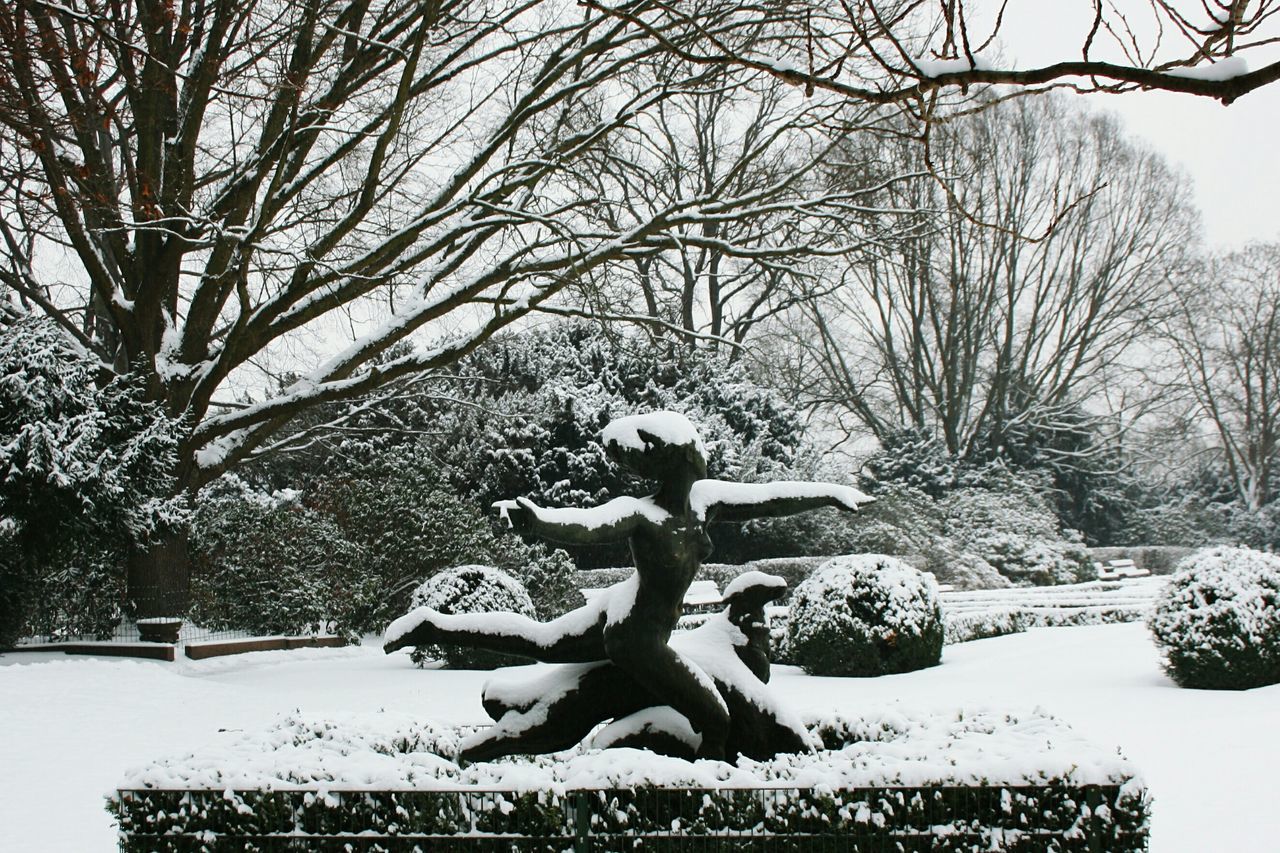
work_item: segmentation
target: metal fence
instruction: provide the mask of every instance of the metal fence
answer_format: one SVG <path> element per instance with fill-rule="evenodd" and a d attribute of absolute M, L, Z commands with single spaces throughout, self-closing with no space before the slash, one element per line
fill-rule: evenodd
<path fill-rule="evenodd" d="M 97 643 L 130 644 L 144 641 L 137 623 L 131 615 L 132 609 L 122 590 L 109 597 L 88 598 L 83 603 L 77 596 L 51 596 L 37 600 L 26 620 L 28 633 L 16 642 L 18 648 L 56 644 L 76 644 Z M 191 621 L 191 610 L 185 590 L 179 594 L 167 589 L 151 588 L 141 592 L 153 601 L 173 600 L 170 614 L 183 621 L 177 645 L 249 638 L 256 635 L 253 631 L 230 628 L 207 628 Z"/>
<path fill-rule="evenodd" d="M 1146 849 L 1145 805 L 1122 800 L 1119 786 L 1023 787 L 950 786 L 918 788 L 877 787 L 841 790 L 648 788 L 536 793 L 504 791 L 332 791 L 326 792 L 118 791 L 122 851 L 252 850 L 467 851 L 798 851 L 859 851 L 863 853 L 910 853 L 914 851 L 1068 851 L 1121 853 Z"/>

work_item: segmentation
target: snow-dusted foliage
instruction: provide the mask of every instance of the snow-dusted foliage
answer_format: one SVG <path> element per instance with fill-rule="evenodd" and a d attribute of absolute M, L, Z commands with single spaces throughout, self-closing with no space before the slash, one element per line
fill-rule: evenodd
<path fill-rule="evenodd" d="M 948 453 L 944 444 L 938 438 L 913 429 L 903 429 L 882 437 L 879 449 L 864 462 L 864 470 L 878 483 L 906 486 L 938 499 L 955 488 L 961 487 L 968 471 L 960 460 Z"/>
<path fill-rule="evenodd" d="M 437 429 L 450 437 L 435 449 L 455 487 L 483 506 L 520 494 L 545 507 L 596 506 L 614 497 L 636 493 L 636 482 L 607 457 L 599 434 L 611 421 L 627 415 L 664 409 L 678 412 L 696 424 L 705 447 L 709 476 L 743 482 L 789 478 L 804 429 L 798 413 L 780 395 L 755 383 L 744 369 L 721 355 L 639 335 L 608 333 L 589 323 L 565 323 L 498 339 L 465 360 L 461 373 L 470 378 L 457 393 L 479 405 L 441 405 Z M 627 559 L 624 551 L 617 549 L 594 560 L 584 551 L 574 552 L 584 564 L 614 565 Z M 729 547 L 728 539 L 720 535 L 717 546 Z"/>
<path fill-rule="evenodd" d="M 827 562 L 797 588 L 792 596 L 786 646 L 789 658 L 813 675 L 869 676 L 910 671 L 939 663 L 944 631 L 937 588 L 932 578 L 894 557 L 873 554 L 839 557 Z"/>
<path fill-rule="evenodd" d="M 946 564 L 945 578 L 947 583 L 958 589 L 966 590 L 979 589 L 995 589 L 1012 586 L 1012 582 L 984 558 L 976 554 L 962 551 L 942 557 Z"/>
<path fill-rule="evenodd" d="M 328 631 L 354 636 L 368 629 L 368 611 L 377 587 L 371 576 L 360 571 L 370 559 L 364 549 L 351 541 L 332 519 L 294 501 L 248 501 L 235 496 L 203 500 L 194 517 L 192 528 L 191 619 L 194 623 L 213 630 L 240 630 L 262 635 L 295 634 Z"/>
<path fill-rule="evenodd" d="M 0 330 L 0 646 L 27 632 L 58 635 L 109 634 L 120 614 L 122 572 L 127 548 L 184 522 L 184 503 L 171 497 L 169 472 L 177 446 L 174 424 L 155 406 L 144 402 L 138 388 L 118 380 L 98 386 L 94 362 L 50 320 L 23 319 Z"/>
<path fill-rule="evenodd" d="M 411 608 L 428 607 L 443 614 L 500 613 L 515 613 L 529 617 L 535 616 L 535 607 L 524 585 L 514 577 L 494 567 L 481 565 L 463 565 L 440 572 L 416 588 L 411 597 Z M 430 658 L 442 659 L 448 667 L 458 669 L 490 669 L 527 661 L 488 651 L 455 646 L 414 648 L 411 656 L 415 663 L 422 665 Z"/>
<path fill-rule="evenodd" d="M 1024 484 L 1020 488 L 1012 482 L 1009 487 L 1001 490 L 969 488 L 956 490 L 939 502 L 942 518 L 942 535 L 951 548 L 977 556 L 1015 584 L 1032 585 L 1075 583 L 1090 580 L 1094 575 L 1093 564 L 1082 544 L 1060 531 L 1056 517 L 1045 501 Z"/>
<path fill-rule="evenodd" d="M 317 593 L 308 620 L 324 616 L 343 630 L 361 633 L 380 631 L 395 616 L 407 610 L 411 590 L 443 568 L 476 561 L 494 565 L 519 577 L 532 592 L 539 617 L 552 618 L 580 603 L 572 562 L 564 552 L 521 542 L 517 536 L 498 530 L 486 512 L 454 494 L 447 486 L 437 464 L 424 446 L 407 445 L 368 449 L 361 462 L 319 473 L 303 490 L 278 490 L 270 494 L 256 490 L 232 473 L 204 491 L 195 526 L 193 580 L 200 612 L 228 627 L 258 631 L 266 617 L 254 616 L 254 608 L 272 609 L 273 603 L 260 601 L 253 583 L 238 584 L 226 564 L 231 554 L 245 577 L 287 578 Z M 315 528 L 315 539 L 332 546 L 332 558 L 313 550 L 305 537 L 271 533 L 279 526 Z M 329 582 L 313 576 L 338 572 Z M 271 543 L 257 544 L 266 536 L 275 536 Z M 331 600 L 325 591 L 340 595 Z"/>
<path fill-rule="evenodd" d="M 954 613 L 946 612 L 944 620 L 945 631 L 944 640 L 947 645 L 1023 632 L 1027 627 L 1021 611 L 1011 609 L 1007 610 L 981 611 Z"/>
<path fill-rule="evenodd" d="M 1092 578 L 1092 562 L 1071 531 L 1061 532 L 1055 514 L 1032 484 L 1005 476 L 1000 488 L 973 487 L 953 488 L 936 499 L 920 489 L 900 482 L 874 483 L 874 501 L 854 515 L 820 516 L 816 514 L 750 522 L 749 528 L 767 542 L 774 537 L 795 541 L 809 554 L 880 553 L 912 558 L 943 582 L 964 589 L 995 588 L 1016 584 L 1074 583 Z"/>
<path fill-rule="evenodd" d="M 1052 777 L 1080 785 L 1121 784 L 1135 774 L 1132 764 L 1113 750 L 1094 745 L 1062 721 L 1040 711 L 1005 711 L 984 707 L 964 707 L 943 711 L 898 707 L 870 710 L 854 717 L 831 708 L 807 712 L 803 724 L 822 740 L 823 750 L 780 755 L 768 761 L 690 761 L 633 750 L 613 752 L 582 744 L 558 753 L 460 766 L 452 760 L 471 728 L 447 726 L 410 714 L 381 711 L 318 716 L 296 712 L 279 718 L 266 730 L 220 732 L 214 744 L 187 753 L 170 755 L 127 769 L 118 789 L 273 791 L 306 789 L 431 791 L 467 789 L 547 792 L 571 789 L 623 789 L 635 787 L 792 788 L 838 789 L 884 785 L 1038 785 Z"/>
<path fill-rule="evenodd" d="M 1201 550 L 1184 559 L 1156 602 L 1148 623 L 1157 644 L 1164 655 L 1166 672 L 1183 687 L 1214 689 L 1246 689 L 1280 682 L 1280 557 L 1246 548 L 1219 547 Z"/>
<path fill-rule="evenodd" d="M 381 591 L 367 630 L 378 630 L 408 607 L 408 592 L 439 570 L 470 562 L 494 565 L 521 578 L 534 593 L 539 615 L 548 618 L 575 604 L 571 565 L 564 555 L 556 556 L 541 544 L 528 545 L 498 527 L 488 506 L 479 506 L 453 492 L 430 447 L 417 445 L 376 451 L 367 462 L 317 481 L 305 497 L 308 503 L 333 518 L 348 538 L 367 552 L 370 562 L 353 570 L 374 578 Z"/>

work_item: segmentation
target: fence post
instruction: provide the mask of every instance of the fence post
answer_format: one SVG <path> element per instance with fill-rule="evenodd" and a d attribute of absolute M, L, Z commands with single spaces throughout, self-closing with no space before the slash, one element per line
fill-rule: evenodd
<path fill-rule="evenodd" d="M 576 791 L 571 793 L 573 806 L 574 824 L 574 853 L 587 853 L 591 850 L 590 835 L 590 814 L 588 800 L 588 793 L 584 791 Z"/>
<path fill-rule="evenodd" d="M 1105 849 L 1102 836 L 1103 827 L 1097 813 L 1102 803 L 1102 795 L 1100 789 L 1096 786 L 1089 786 L 1086 790 L 1086 797 L 1090 812 L 1088 824 L 1089 829 L 1088 842 L 1088 847 L 1091 853 L 1104 853 Z"/>

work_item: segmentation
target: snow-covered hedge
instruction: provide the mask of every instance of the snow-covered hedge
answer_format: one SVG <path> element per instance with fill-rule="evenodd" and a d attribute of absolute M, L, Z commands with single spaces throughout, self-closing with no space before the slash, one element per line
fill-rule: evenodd
<path fill-rule="evenodd" d="M 947 645 L 1023 632 L 1027 626 L 1022 612 L 1017 610 L 998 610 L 996 611 L 946 614 L 944 618 L 945 633 L 944 640 Z"/>
<path fill-rule="evenodd" d="M 272 842 L 319 850 L 319 836 L 357 835 L 361 849 L 456 848 L 450 838 L 503 835 L 502 846 L 479 849 L 563 850 L 582 837 L 586 849 L 682 849 L 709 840 L 719 849 L 779 848 L 782 834 L 803 850 L 815 843 L 870 849 L 1043 851 L 1144 850 L 1149 812 L 1144 788 L 1126 760 L 1086 742 L 1063 723 L 1042 714 L 965 708 L 949 713 L 890 709 L 853 718 L 832 713 L 806 721 L 825 749 L 761 762 L 685 761 L 632 750 L 599 750 L 581 746 L 552 755 L 459 766 L 450 758 L 469 731 L 430 724 L 408 714 L 366 713 L 333 718 L 288 717 L 266 732 L 227 732 L 202 753 L 163 760 L 131 770 L 108 805 L 120 824 L 122 850 L 218 850 L 248 841 L 273 850 Z"/>
<path fill-rule="evenodd" d="M 480 565 L 465 565 L 440 572 L 415 589 L 411 598 L 410 609 L 426 606 L 445 614 L 496 612 L 512 612 L 531 617 L 535 616 L 534 604 L 523 584 L 509 574 L 492 567 Z M 457 669 L 490 669 L 529 662 L 523 659 L 487 651 L 455 646 L 416 647 L 411 653 L 412 660 L 421 667 L 429 659 L 442 659 L 447 667 Z"/>
<path fill-rule="evenodd" d="M 1166 672 L 1183 687 L 1214 689 L 1246 689 L 1280 682 L 1280 557 L 1246 548 L 1217 547 L 1199 551 L 1183 560 L 1156 603 L 1148 622 L 1155 639 L 1164 655 Z"/>
<path fill-rule="evenodd" d="M 795 589 L 791 602 L 785 654 L 809 673 L 820 675 L 869 676 L 910 671 L 935 665 L 940 661 L 944 632 L 937 587 L 932 577 L 895 558 L 883 555 L 858 555 L 833 558 Z"/>
<path fill-rule="evenodd" d="M 1093 581 L 1080 584 L 983 590 L 955 590 L 942 593 L 942 599 L 948 644 L 994 636 L 1034 627 L 1063 627 L 1139 621 L 1145 619 L 1164 580 L 1149 577 L 1119 581 Z"/>

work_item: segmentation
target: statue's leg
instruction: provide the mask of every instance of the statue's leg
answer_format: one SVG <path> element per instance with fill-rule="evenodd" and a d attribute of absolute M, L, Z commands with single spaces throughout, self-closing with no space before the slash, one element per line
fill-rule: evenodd
<path fill-rule="evenodd" d="M 638 686 L 630 675 L 613 664 L 606 662 L 597 666 L 564 673 L 571 683 L 556 685 L 541 680 L 537 685 L 547 692 L 542 699 L 523 709 L 512 706 L 495 724 L 463 743 L 458 758 L 469 762 L 486 761 L 513 754 L 541 754 L 569 748 L 580 742 L 595 726 L 607 720 L 632 713 L 649 702 L 648 694 Z"/>
<path fill-rule="evenodd" d="M 605 629 L 605 645 L 611 660 L 631 675 L 649 694 L 652 704 L 669 705 L 685 716 L 702 739 L 697 757 L 723 758 L 730 724 L 729 712 L 713 681 L 672 649 L 660 638 L 645 630 L 646 626 L 635 626 L 624 620 Z"/>
<path fill-rule="evenodd" d="M 501 612 L 448 615 L 423 606 L 394 621 L 387 631 L 384 648 L 387 653 L 409 646 L 438 645 L 457 645 L 515 655 L 550 663 L 580 663 L 603 660 L 607 657 L 603 643 L 604 611 L 598 606 L 588 605 L 545 623 L 518 614 Z"/>

